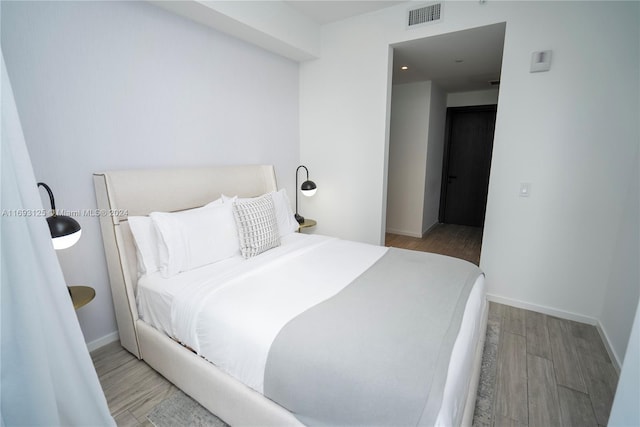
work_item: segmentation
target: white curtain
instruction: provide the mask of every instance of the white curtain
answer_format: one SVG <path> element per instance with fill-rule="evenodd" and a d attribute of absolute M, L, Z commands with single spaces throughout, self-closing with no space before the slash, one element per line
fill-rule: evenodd
<path fill-rule="evenodd" d="M 0 343 L 0 418 L 2 426 L 30 425 L 91 426 L 115 425 L 109 410 L 81 332 L 51 240 L 45 216 L 28 216 L 43 208 L 25 143 L 10 83 L 2 54 L 1 109 L 1 154 L 0 193 L 2 213 L 0 227 L 1 244 Z"/>

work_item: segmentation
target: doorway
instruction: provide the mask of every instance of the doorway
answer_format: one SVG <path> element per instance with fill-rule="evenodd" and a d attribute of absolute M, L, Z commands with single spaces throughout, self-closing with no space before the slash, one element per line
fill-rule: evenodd
<path fill-rule="evenodd" d="M 393 45 L 393 65 L 387 181 L 386 236 L 399 235 L 424 239 L 443 223 L 462 224 L 453 227 L 475 227 L 482 236 L 488 189 L 488 181 L 499 89 L 506 22 L 403 42 Z M 489 144 L 479 144 L 490 150 L 466 155 L 458 172 L 459 161 L 448 162 L 449 156 L 467 152 L 464 141 L 456 142 L 458 124 L 475 115 L 490 117 L 489 123 L 478 126 L 491 136 Z M 410 150 L 409 161 L 398 161 L 397 149 Z M 480 172 L 472 170 L 468 179 L 465 175 L 469 168 L 464 164 L 470 157 L 471 169 L 481 165 Z M 424 90 L 421 85 L 429 85 L 421 101 L 408 104 Z M 463 196 L 456 195 L 456 187 L 462 190 Z M 472 184 L 485 183 L 479 190 Z M 453 145 L 447 139 L 454 135 Z M 399 178 L 406 178 L 399 186 Z M 455 217 L 461 211 L 464 217 Z M 464 184 L 467 179 L 471 186 Z"/>
<path fill-rule="evenodd" d="M 496 117 L 497 105 L 485 105 L 466 107 L 451 107 L 447 109 L 445 141 L 439 219 L 440 223 L 480 227 L 484 225 Z"/>

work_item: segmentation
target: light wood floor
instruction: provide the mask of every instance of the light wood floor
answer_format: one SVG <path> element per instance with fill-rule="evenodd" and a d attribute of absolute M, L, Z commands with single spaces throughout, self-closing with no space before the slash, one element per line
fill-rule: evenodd
<path fill-rule="evenodd" d="M 139 360 L 121 346 L 118 341 L 99 348 L 91 353 L 92 358 L 110 410 L 118 426 L 123 427 L 135 426 L 154 427 L 145 416 L 158 404 L 172 395 L 178 389 L 145 363 Z"/>
<path fill-rule="evenodd" d="M 543 427 L 566 426 L 606 426 L 618 377 L 595 327 L 504 305 L 490 303 L 487 338 L 483 360 L 485 365 L 478 392 L 478 402 L 474 424 L 478 426 L 539 426 Z M 143 362 L 138 360 L 115 342 L 92 352 L 92 357 L 111 412 L 119 426 L 152 426 L 145 417 L 157 404 L 171 396 L 178 389 Z M 454 227 L 447 243 L 444 236 L 438 236 L 439 246 L 446 255 L 479 259 L 479 239 L 473 230 L 461 230 Z M 410 249 L 433 248 L 432 244 L 421 245 L 412 240 Z M 404 238 L 391 240 L 388 235 L 387 245 L 401 245 Z M 470 243 L 467 234 L 474 235 L 477 243 Z M 454 247 L 463 248 L 460 253 L 450 250 Z M 470 250 L 475 244 L 477 248 L 477 255 Z M 455 242 L 456 236 L 463 236 L 460 242 Z"/>
<path fill-rule="evenodd" d="M 438 224 L 431 228 L 424 238 L 419 238 L 387 233 L 385 245 L 388 246 L 409 249 L 446 255 L 464 259 L 479 266 L 482 237 L 482 228 L 458 225 L 444 224 Z"/>
<path fill-rule="evenodd" d="M 476 411 L 475 424 L 481 426 L 587 426 L 606 425 L 617 383 L 618 377 L 600 337 L 595 327 L 509 306 L 490 303 L 489 330 L 484 358 L 495 358 L 495 367 L 491 377 L 482 379 L 478 400 L 491 408 L 480 408 Z M 482 228 L 445 224 L 437 224 L 422 239 L 391 234 L 386 234 L 386 246 L 390 246 L 435 253 L 461 258 L 479 265 L 482 237 Z"/>
<path fill-rule="evenodd" d="M 489 332 L 485 346 L 485 358 L 494 352 L 495 364 L 487 377 L 481 380 L 481 388 L 478 393 L 491 403 L 492 409 L 482 416 L 477 416 L 475 425 L 482 426 L 606 426 L 617 383 L 618 377 L 596 328 L 592 326 L 500 304 L 490 303 L 488 326 Z"/>

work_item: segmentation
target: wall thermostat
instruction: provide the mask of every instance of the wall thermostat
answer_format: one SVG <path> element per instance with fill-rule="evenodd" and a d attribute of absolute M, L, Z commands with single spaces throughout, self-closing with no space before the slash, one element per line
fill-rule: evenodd
<path fill-rule="evenodd" d="M 550 67 L 551 60 L 551 56 L 552 50 L 541 51 L 533 52 L 531 58 L 531 64 L 530 71 L 531 73 L 538 72 L 549 71 Z"/>

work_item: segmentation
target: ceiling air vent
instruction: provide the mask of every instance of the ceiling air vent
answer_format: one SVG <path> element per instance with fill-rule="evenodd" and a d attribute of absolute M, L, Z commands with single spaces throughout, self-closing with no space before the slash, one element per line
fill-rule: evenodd
<path fill-rule="evenodd" d="M 407 27 L 410 28 L 419 25 L 438 21 L 441 19 L 441 15 L 442 7 L 441 3 L 436 3 L 414 9 L 408 10 L 408 16 Z"/>

